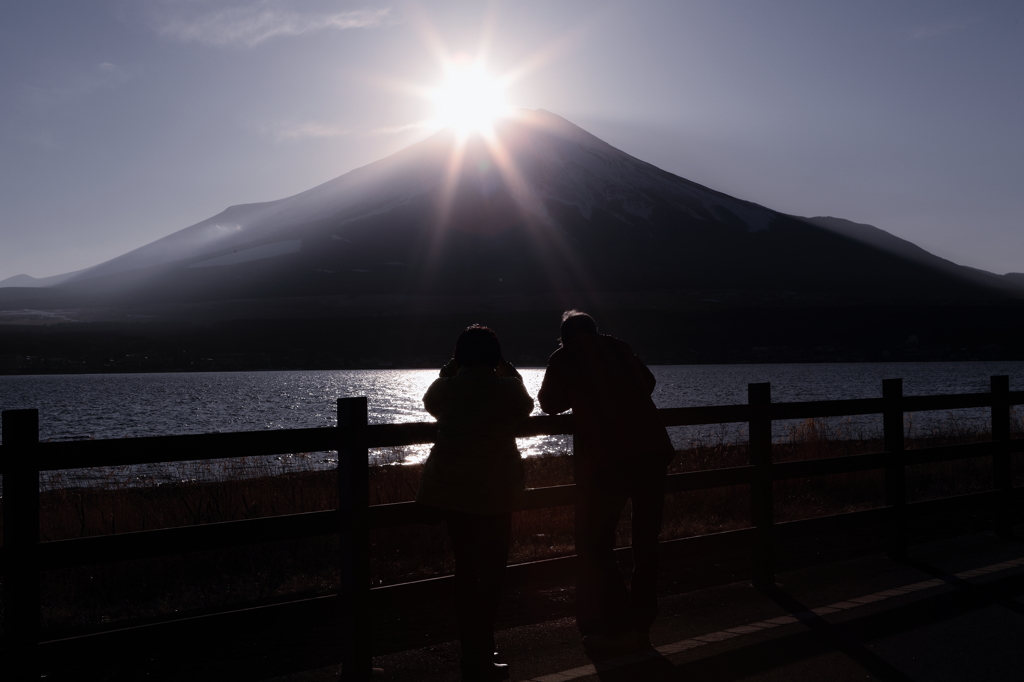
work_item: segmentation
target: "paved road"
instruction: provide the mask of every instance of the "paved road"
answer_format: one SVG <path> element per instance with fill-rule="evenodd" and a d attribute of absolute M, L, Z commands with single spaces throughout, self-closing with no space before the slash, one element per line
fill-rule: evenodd
<path fill-rule="evenodd" d="M 542 600 L 520 596 L 520 613 L 505 614 L 505 627 L 497 633 L 497 642 L 517 681 L 556 682 L 709 681 L 880 680 L 884 682 L 1024 681 L 1024 541 L 982 533 L 913 547 L 906 561 L 894 561 L 877 553 L 779 573 L 775 590 L 756 590 L 747 581 L 733 582 L 745 561 L 708 566 L 699 556 L 690 559 L 702 569 L 703 588 L 680 593 L 673 586 L 693 584 L 695 574 L 685 569 L 665 576 L 660 616 L 651 634 L 658 654 L 595 668 L 584 656 L 573 620 L 567 617 L 570 593 L 550 589 Z M 110 651 L 87 650 L 71 660 L 44 662 L 48 680 L 165 680 L 169 682 L 335 682 L 341 672 L 337 662 L 339 628 L 334 624 L 274 623 L 253 634 L 185 630 L 180 640 L 155 642 L 144 638 Z M 451 605 L 446 601 L 429 607 L 397 608 L 394 614 L 378 614 L 375 630 L 395 652 L 375 658 L 375 664 L 386 669 L 386 682 L 453 682 L 458 680 L 458 645 L 452 641 Z M 709 569 L 718 579 L 707 579 Z"/>
<path fill-rule="evenodd" d="M 877 680 L 888 682 L 1024 681 L 1024 542 L 986 534 L 914 547 L 907 561 L 893 561 L 881 554 L 780 574 L 776 589 L 761 591 L 741 582 L 663 598 L 662 615 L 651 634 L 658 653 L 595 668 L 583 655 L 572 619 L 567 618 L 502 630 L 496 637 L 515 679 L 542 682 L 712 681 Z M 457 680 L 457 644 L 445 643 L 376 658 L 390 682 L 443 682 Z M 275 682 L 318 682 L 337 679 L 338 666 L 327 667 L 271 678 Z"/>

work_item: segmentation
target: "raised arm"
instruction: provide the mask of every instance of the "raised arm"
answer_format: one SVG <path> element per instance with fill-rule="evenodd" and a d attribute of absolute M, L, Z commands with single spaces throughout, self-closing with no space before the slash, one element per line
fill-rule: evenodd
<path fill-rule="evenodd" d="M 571 406 L 569 391 L 569 379 L 563 363 L 559 362 L 556 357 L 552 356 L 547 367 L 538 396 L 538 401 L 542 410 L 549 414 L 557 414 L 569 410 Z"/>
<path fill-rule="evenodd" d="M 517 386 L 514 408 L 518 416 L 524 419 L 530 416 L 533 411 L 534 405 L 534 401 L 527 391 L 520 377 Z"/>
<path fill-rule="evenodd" d="M 436 418 L 441 409 L 442 395 L 446 389 L 448 378 L 442 377 L 434 381 L 428 388 L 423 397 L 424 407 L 428 413 Z"/>

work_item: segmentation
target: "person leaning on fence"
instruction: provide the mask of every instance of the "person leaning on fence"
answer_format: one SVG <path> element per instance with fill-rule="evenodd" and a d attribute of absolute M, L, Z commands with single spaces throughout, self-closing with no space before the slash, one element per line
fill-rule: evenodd
<path fill-rule="evenodd" d="M 656 589 L 658 540 L 662 519 L 666 470 L 675 452 L 650 396 L 657 381 L 624 341 L 599 333 L 593 317 L 572 309 L 562 315 L 560 346 L 550 358 L 538 396 L 541 409 L 552 415 L 572 409 L 575 421 L 574 466 L 577 495 L 575 514 L 576 551 L 578 558 L 576 597 L 577 624 L 588 656 L 599 659 L 651 648 L 649 631 L 657 613 Z M 629 590 L 614 556 L 615 530 L 628 497 L 632 502 L 632 550 L 634 566 Z"/>
<path fill-rule="evenodd" d="M 514 366 L 503 360 L 497 335 L 488 328 L 475 325 L 466 329 L 458 338 L 453 359 L 444 366 L 423 397 L 425 409 L 438 420 L 438 436 L 426 462 L 416 499 L 418 503 L 440 509 L 447 526 L 455 556 L 455 605 L 461 649 L 462 681 L 499 680 L 509 677 L 508 665 L 496 663 L 493 629 L 508 558 L 512 512 L 521 501 L 525 485 L 525 472 L 515 440 L 515 428 L 531 414 L 534 403 Z"/>

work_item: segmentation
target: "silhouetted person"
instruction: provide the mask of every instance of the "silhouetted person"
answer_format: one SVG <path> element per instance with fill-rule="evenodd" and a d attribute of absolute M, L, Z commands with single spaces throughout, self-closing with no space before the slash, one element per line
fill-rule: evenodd
<path fill-rule="evenodd" d="M 452 541 L 455 559 L 454 594 L 460 644 L 463 682 L 508 679 L 508 666 L 495 662 L 494 624 L 508 559 L 512 510 L 518 505 L 525 487 L 525 473 L 514 435 L 514 428 L 531 414 L 534 404 L 514 366 L 503 360 L 498 338 L 491 329 L 473 325 L 459 336 L 453 357 L 423 396 L 424 406 L 438 421 L 438 437 L 426 461 L 416 502 L 441 509 Z"/>
<path fill-rule="evenodd" d="M 575 422 L 574 463 L 577 498 L 575 510 L 576 551 L 579 563 L 576 588 L 577 622 L 588 655 L 598 659 L 650 648 L 649 631 L 656 615 L 657 547 L 663 512 L 666 469 L 675 452 L 650 396 L 657 381 L 624 341 L 598 333 L 595 321 L 587 314 L 572 309 L 563 314 L 560 348 L 550 357 L 538 398 L 541 408 L 552 415 L 572 409 Z M 613 553 L 617 525 L 628 498 L 632 500 L 632 549 L 634 564 L 631 585 L 628 590 Z"/>

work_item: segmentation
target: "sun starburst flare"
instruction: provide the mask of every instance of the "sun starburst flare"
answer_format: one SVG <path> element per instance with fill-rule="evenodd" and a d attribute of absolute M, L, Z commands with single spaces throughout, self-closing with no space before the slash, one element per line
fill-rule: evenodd
<path fill-rule="evenodd" d="M 501 80 L 491 77 L 481 64 L 452 64 L 447 67 L 444 83 L 431 93 L 435 108 L 435 125 L 442 128 L 451 127 L 462 137 L 476 133 L 488 136 L 494 122 L 510 111 L 504 96 L 504 85 Z"/>
<path fill-rule="evenodd" d="M 516 151 L 503 131 L 507 122 L 512 128 L 539 125 L 524 109 L 514 108 L 509 102 L 511 88 L 529 73 L 541 68 L 554 53 L 564 48 L 568 38 L 537 52 L 524 61 L 504 68 L 496 75 L 488 69 L 488 55 L 494 25 L 493 21 L 482 30 L 479 48 L 475 54 L 449 51 L 439 33 L 425 20 L 423 24 L 424 39 L 432 47 L 440 66 L 439 80 L 432 87 L 421 84 L 407 88 L 433 105 L 433 116 L 415 127 L 436 131 L 447 130 L 454 134 L 439 136 L 438 141 L 447 140 L 452 144 L 440 178 L 433 228 L 425 246 L 423 280 L 425 284 L 434 277 L 445 244 L 460 225 L 456 213 L 457 194 L 461 187 L 468 187 L 488 174 L 488 202 L 504 202 L 503 222 L 521 224 L 549 272 L 571 272 L 586 275 L 577 262 L 576 255 L 557 230 L 548 229 L 551 219 L 541 198 L 518 166 Z M 469 229 L 487 229 L 487 225 L 476 225 Z"/>

